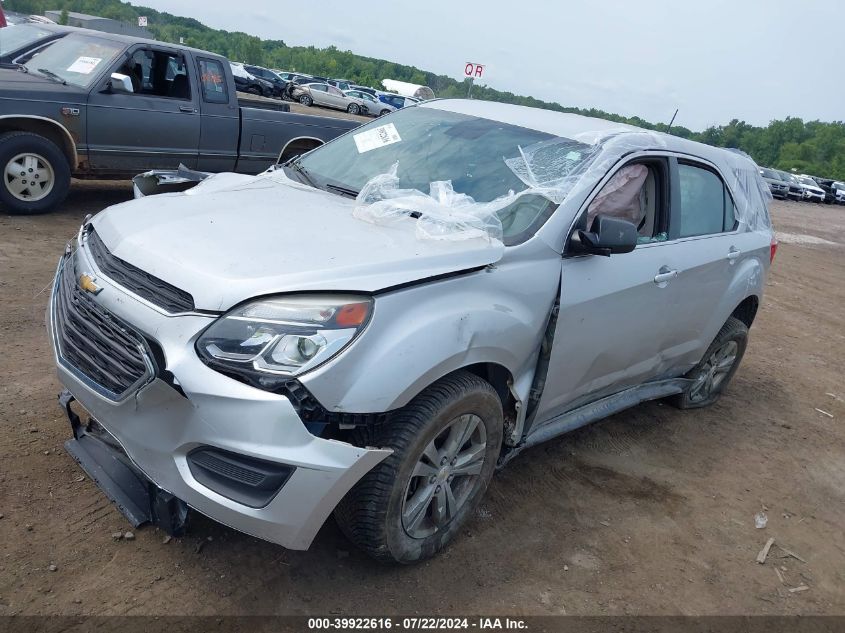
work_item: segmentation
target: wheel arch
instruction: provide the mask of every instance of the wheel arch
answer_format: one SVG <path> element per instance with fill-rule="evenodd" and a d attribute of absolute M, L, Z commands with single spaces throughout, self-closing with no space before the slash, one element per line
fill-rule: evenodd
<path fill-rule="evenodd" d="M 749 329 L 753 322 L 759 307 L 759 298 L 755 295 L 750 295 L 743 300 L 734 310 L 731 315 L 744 323 Z"/>
<path fill-rule="evenodd" d="M 78 165 L 78 155 L 75 142 L 70 131 L 64 126 L 52 119 L 34 115 L 0 115 L 0 134 L 8 132 L 27 132 L 39 135 L 52 141 L 59 147 L 69 164 L 71 171 L 75 171 Z"/>
<path fill-rule="evenodd" d="M 323 140 L 316 137 L 308 136 L 301 136 L 290 140 L 285 144 L 280 153 L 277 163 L 282 163 L 296 155 L 310 151 L 324 144 Z"/>

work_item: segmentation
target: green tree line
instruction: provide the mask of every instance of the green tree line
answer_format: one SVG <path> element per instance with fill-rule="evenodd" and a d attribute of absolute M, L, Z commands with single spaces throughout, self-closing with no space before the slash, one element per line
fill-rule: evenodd
<path fill-rule="evenodd" d="M 43 14 L 47 10 L 72 11 L 96 15 L 133 23 L 142 15 L 147 17 L 151 36 L 161 41 L 177 43 L 182 39 L 186 45 L 215 52 L 233 60 L 275 68 L 346 79 L 361 84 L 380 88 L 382 79 L 388 78 L 427 85 L 440 97 L 462 97 L 467 95 L 467 83 L 449 77 L 381 59 L 367 57 L 333 47 L 289 46 L 282 40 L 263 40 L 245 33 L 213 29 L 192 18 L 182 17 L 117 0 L 5 0 L 6 9 L 28 14 Z M 678 125 L 671 129 L 671 134 L 717 146 L 738 148 L 750 154 L 758 164 L 845 181 L 845 126 L 843 122 L 804 121 L 799 118 L 789 117 L 784 120 L 773 120 L 765 128 L 734 119 L 726 125 L 710 127 L 699 133 Z M 594 108 L 576 108 L 495 89 L 485 85 L 474 85 L 473 98 L 529 106 L 596 117 L 666 132 L 667 124 L 649 122 L 637 117 L 625 117 Z"/>

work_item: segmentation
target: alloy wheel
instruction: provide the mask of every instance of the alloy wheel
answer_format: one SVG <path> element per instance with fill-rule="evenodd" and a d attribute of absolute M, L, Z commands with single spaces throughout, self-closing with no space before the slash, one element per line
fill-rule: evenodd
<path fill-rule="evenodd" d="M 737 358 L 738 346 L 737 341 L 729 340 L 717 349 L 713 353 L 704 365 L 689 392 L 689 399 L 693 402 L 701 402 L 708 399 L 713 393 L 717 391 L 731 370 Z"/>
<path fill-rule="evenodd" d="M 424 538 L 446 527 L 457 514 L 470 496 L 478 483 L 485 462 L 487 435 L 484 423 L 476 414 L 465 414 L 454 419 L 427 445 L 418 459 L 405 491 L 401 512 L 404 531 L 412 538 Z"/>

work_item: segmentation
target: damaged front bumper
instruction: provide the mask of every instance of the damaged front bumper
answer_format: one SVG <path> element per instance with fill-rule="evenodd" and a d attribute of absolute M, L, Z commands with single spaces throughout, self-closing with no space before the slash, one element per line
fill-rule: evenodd
<path fill-rule="evenodd" d="M 292 403 L 285 397 L 254 388 L 231 379 L 203 365 L 193 350 L 194 339 L 215 318 L 206 314 L 190 313 L 177 316 L 164 314 L 102 275 L 83 247 L 62 259 L 47 315 L 59 378 L 66 388 L 106 433 L 97 437 L 85 430 L 70 442 L 68 450 L 85 467 L 87 463 L 101 464 L 122 454 L 136 476 L 136 485 L 152 484 L 152 502 L 134 513 L 137 520 L 162 524 L 152 512 L 157 502 L 176 503 L 168 496 L 159 497 L 159 490 L 169 494 L 192 508 L 228 526 L 291 549 L 307 549 L 322 524 L 348 490 L 391 451 L 357 447 L 344 442 L 315 437 L 305 427 Z M 62 284 L 78 280 L 83 273 L 96 277 L 97 294 L 84 296 L 117 321 L 129 325 L 145 343 L 143 352 L 153 371 L 127 393 L 115 396 L 63 357 L 59 329 L 66 327 L 66 313 L 57 311 L 57 296 Z M 93 477 L 114 501 L 118 496 L 104 476 Z M 63 265 L 72 267 L 63 275 Z M 170 509 L 178 514 L 178 503 Z"/>
<path fill-rule="evenodd" d="M 190 169 L 180 164 L 177 170 L 153 170 L 139 174 L 132 179 L 133 185 L 133 197 L 137 198 L 164 193 L 182 192 L 194 186 L 212 175 L 210 172 L 203 172 Z"/>

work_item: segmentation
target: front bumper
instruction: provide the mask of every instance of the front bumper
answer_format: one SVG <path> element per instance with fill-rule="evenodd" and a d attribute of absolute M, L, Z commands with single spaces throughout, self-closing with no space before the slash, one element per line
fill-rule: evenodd
<path fill-rule="evenodd" d="M 101 289 L 94 300 L 162 349 L 164 359 L 159 359 L 149 380 L 120 400 L 110 397 L 68 365 L 61 355 L 56 335 L 55 286 L 47 316 L 59 377 L 70 393 L 120 445 L 135 466 L 155 485 L 184 501 L 188 506 L 228 526 L 291 549 L 307 549 L 322 524 L 348 490 L 391 451 L 361 448 L 340 441 L 317 438 L 308 432 L 290 401 L 282 396 L 255 389 L 211 370 L 198 359 L 193 348 L 196 337 L 216 317 L 193 313 L 174 316 L 162 312 L 102 275 L 83 246 L 65 256 L 59 266 L 74 266 L 74 279 L 84 272 L 94 276 Z M 262 507 L 251 507 L 237 502 L 199 482 L 192 473 L 188 459 L 189 454 L 202 446 L 296 468 L 272 499 Z"/>
<path fill-rule="evenodd" d="M 818 193 L 806 190 L 802 193 L 805 200 L 813 200 L 824 201 L 825 197 L 824 193 Z"/>

